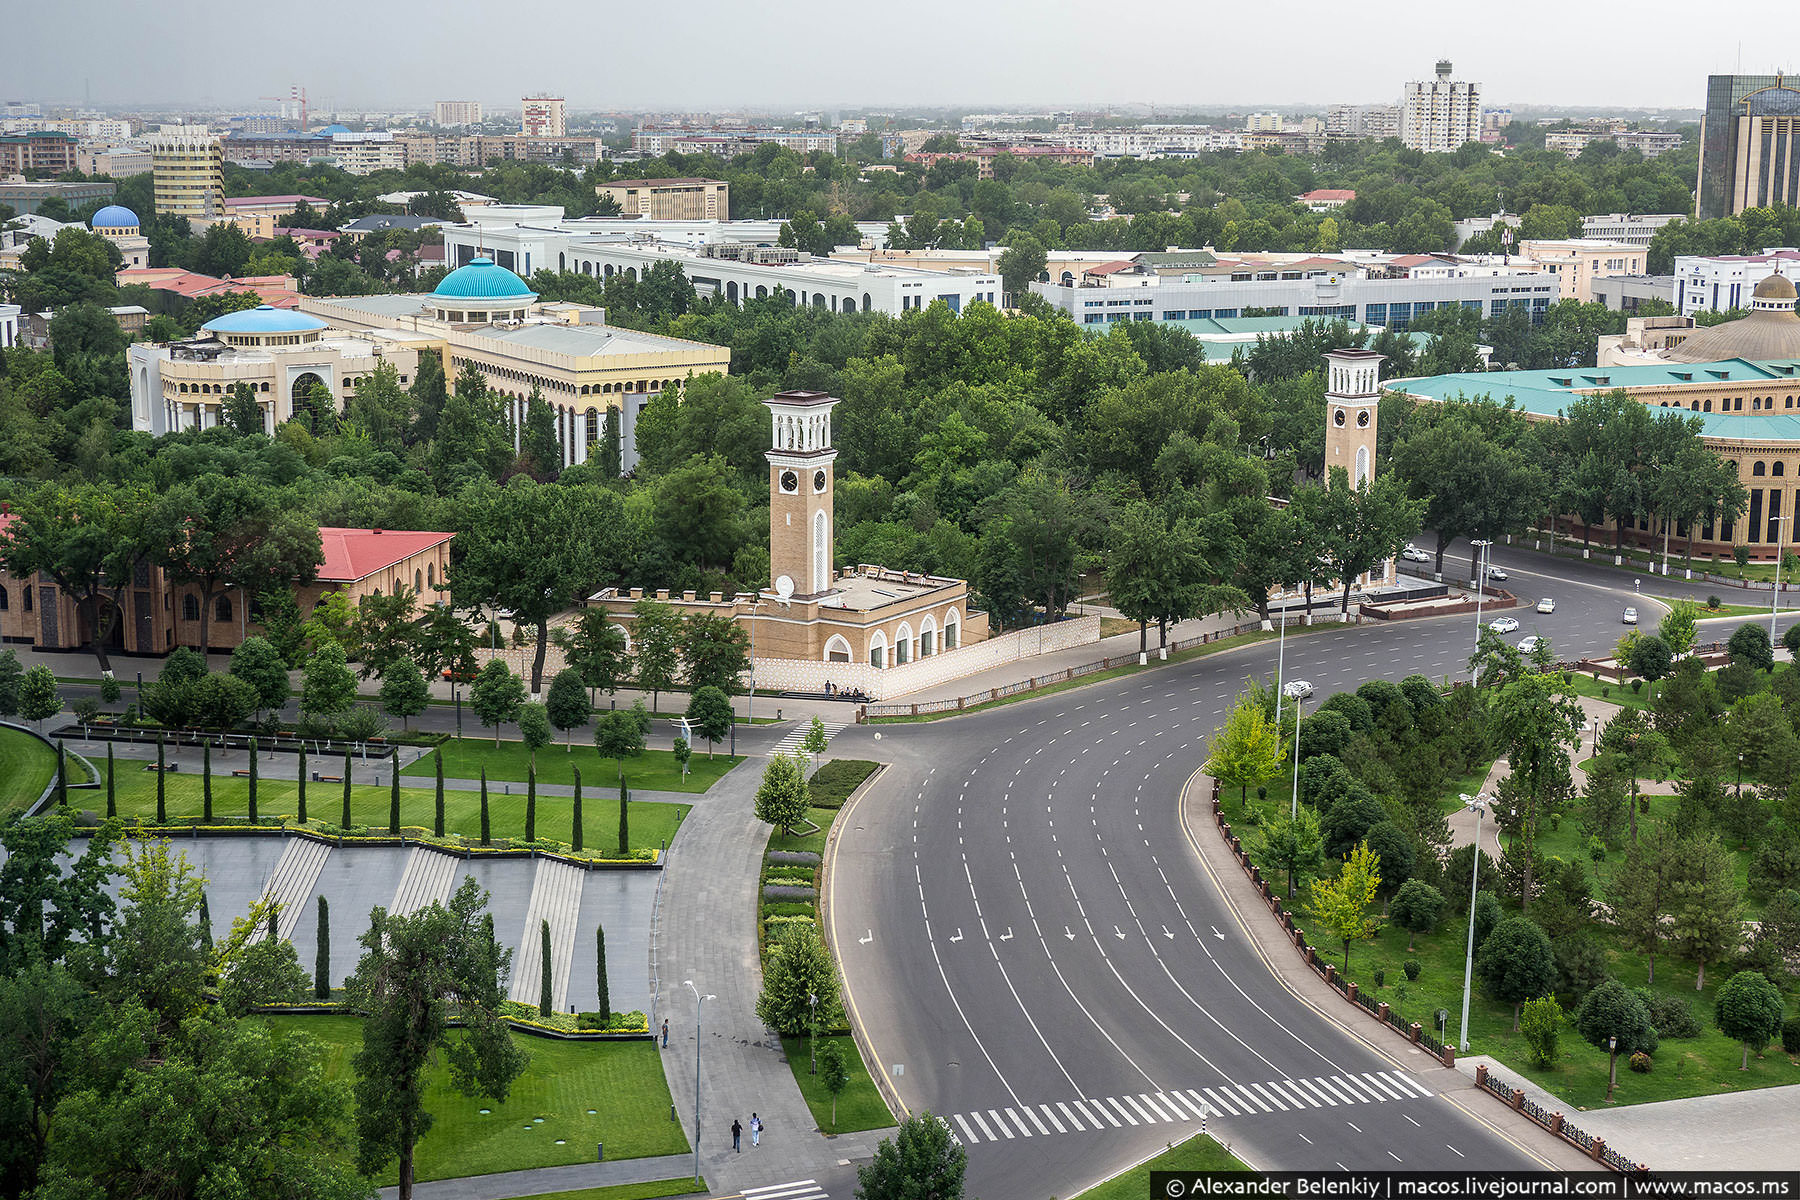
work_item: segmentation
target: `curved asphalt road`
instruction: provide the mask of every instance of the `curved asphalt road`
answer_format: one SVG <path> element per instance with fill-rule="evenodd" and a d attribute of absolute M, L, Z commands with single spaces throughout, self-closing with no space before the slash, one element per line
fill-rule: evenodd
<path fill-rule="evenodd" d="M 1265 644 L 939 724 L 885 727 L 879 748 L 866 727 L 839 735 L 838 750 L 890 760 L 889 774 L 848 816 L 834 860 L 832 926 L 857 1015 L 892 1082 L 911 1110 L 939 1113 L 969 1147 L 969 1194 L 995 1198 L 1067 1196 L 1197 1129 L 1200 1110 L 1257 1167 L 1492 1169 L 1542 1165 L 1297 1000 L 1274 979 L 1206 876 L 1179 817 L 1180 795 L 1245 677 L 1273 675 L 1277 646 Z M 1465 616 L 1315 631 L 1286 646 L 1286 679 L 1309 678 L 1321 697 L 1371 679 L 1466 673 L 1476 622 Z M 1629 576 L 1518 551 L 1499 555 L 1521 600 L 1519 634 L 1547 634 L 1561 657 L 1609 650 L 1632 592 Z M 1529 607 L 1543 593 L 1558 599 L 1555 613 L 1540 616 Z M 1641 596 L 1636 602 L 1648 626 L 1662 610 Z"/>

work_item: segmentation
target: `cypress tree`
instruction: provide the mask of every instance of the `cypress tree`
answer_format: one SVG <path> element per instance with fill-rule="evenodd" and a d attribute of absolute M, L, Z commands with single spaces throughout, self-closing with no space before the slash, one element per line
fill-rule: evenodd
<path fill-rule="evenodd" d="M 541 938 L 541 980 L 539 1010 L 540 1016 L 549 1017 L 553 1007 L 551 940 L 547 918 L 540 922 Z"/>
<path fill-rule="evenodd" d="M 572 847 L 576 852 L 583 849 L 581 776 L 578 767 L 573 769 L 574 777 L 572 812 Z"/>
<path fill-rule="evenodd" d="M 480 775 L 480 844 L 486 846 L 490 844 L 490 822 L 487 781 L 485 774 L 485 765 L 482 765 Z"/>
<path fill-rule="evenodd" d="M 117 816 L 114 774 L 115 768 L 114 750 L 112 745 L 109 741 L 108 747 L 106 793 L 107 805 L 106 814 L 109 819 Z"/>
<path fill-rule="evenodd" d="M 307 804 L 307 766 L 306 753 L 303 741 L 299 746 L 297 759 L 298 771 L 297 776 L 298 820 L 302 825 L 308 821 Z"/>
<path fill-rule="evenodd" d="M 628 801 L 628 786 L 621 781 L 620 792 L 618 841 L 618 852 L 621 857 L 626 856 L 629 852 Z"/>
<path fill-rule="evenodd" d="M 525 840 L 529 842 L 535 840 L 535 766 L 528 766 L 528 773 L 525 824 Z"/>
<path fill-rule="evenodd" d="M 352 758 L 350 748 L 345 749 L 342 782 L 342 810 L 340 824 L 347 830 L 352 823 L 351 799 L 352 781 Z"/>
<path fill-rule="evenodd" d="M 597 986 L 597 1009 L 603 1022 L 610 1020 L 611 1014 L 607 972 L 605 936 L 603 927 L 597 923 L 595 933 L 596 938 Z"/>
<path fill-rule="evenodd" d="M 445 795 L 444 772 L 441 748 L 434 753 L 436 782 L 434 825 L 434 835 L 440 838 L 445 837 Z"/>
<path fill-rule="evenodd" d="M 401 810 L 400 778 L 399 773 L 397 751 L 392 772 L 390 795 L 389 834 L 397 836 L 400 832 Z"/>
<path fill-rule="evenodd" d="M 203 946 L 209 954 L 213 948 L 213 940 L 209 908 L 206 893 L 202 890 L 200 899 L 198 919 Z"/>
<path fill-rule="evenodd" d="M 212 785 L 212 778 L 210 762 L 210 741 L 203 746 L 203 816 L 205 823 L 210 825 L 213 820 Z"/>
<path fill-rule="evenodd" d="M 157 744 L 156 810 L 156 818 L 159 825 L 167 824 L 165 793 L 165 776 L 166 770 L 164 737 L 159 733 Z"/>
<path fill-rule="evenodd" d="M 267 919 L 267 938 L 272 943 L 279 940 L 278 927 L 278 919 L 281 906 L 279 900 L 270 907 Z"/>
<path fill-rule="evenodd" d="M 318 923 L 314 986 L 315 999 L 328 1000 L 330 993 L 330 964 L 329 911 L 326 897 L 322 893 L 318 897 Z"/>
<path fill-rule="evenodd" d="M 59 739 L 57 743 L 58 764 L 56 778 L 56 794 L 58 807 L 62 807 L 68 804 L 66 757 L 63 742 Z"/>
<path fill-rule="evenodd" d="M 253 825 L 258 822 L 258 765 L 256 740 L 252 738 L 249 743 L 248 810 L 249 823 Z"/>

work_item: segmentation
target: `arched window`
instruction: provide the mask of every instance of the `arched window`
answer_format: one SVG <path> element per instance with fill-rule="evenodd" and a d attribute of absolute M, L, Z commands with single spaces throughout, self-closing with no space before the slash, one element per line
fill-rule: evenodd
<path fill-rule="evenodd" d="M 912 643 L 913 635 L 910 625 L 903 622 L 897 630 L 894 648 L 895 652 L 894 659 L 895 665 L 903 665 L 912 660 Z"/>
<path fill-rule="evenodd" d="M 30 585 L 21 585 L 22 601 L 22 610 L 28 613 L 33 611 L 34 605 L 33 593 Z"/>
<path fill-rule="evenodd" d="M 423 572 L 415 568 L 414 592 L 422 594 L 424 589 L 423 578 Z"/>
<path fill-rule="evenodd" d="M 871 311 L 872 305 L 872 299 L 870 294 L 866 292 L 862 294 L 861 303 L 861 311 L 866 312 Z"/>
<path fill-rule="evenodd" d="M 823 660 L 827 662 L 842 663 L 849 663 L 851 659 L 850 645 L 843 636 L 834 634 L 825 645 Z"/>
<path fill-rule="evenodd" d="M 1713 411 L 1713 406 L 1712 401 L 1709 399 L 1704 401 L 1702 408 L 1702 412 L 1709 412 Z"/>
<path fill-rule="evenodd" d="M 1355 476 L 1353 482 L 1353 486 L 1359 489 L 1369 480 L 1369 453 L 1367 447 L 1359 447 L 1356 454 L 1355 465 Z"/>
<path fill-rule="evenodd" d="M 869 660 L 871 666 L 878 668 L 885 668 L 887 664 L 887 640 L 884 633 L 876 630 L 871 639 Z"/>
<path fill-rule="evenodd" d="M 215 621 L 228 622 L 234 619 L 233 605 L 229 596 L 221 595 L 217 599 L 215 606 Z"/>
<path fill-rule="evenodd" d="M 1770 474 L 1775 477 L 1783 477 L 1785 473 L 1785 465 L 1783 461 L 1778 460 L 1773 462 Z"/>
<path fill-rule="evenodd" d="M 953 609 L 946 612 L 943 631 L 943 649 L 948 650 L 954 650 L 959 644 L 960 619 L 957 610 Z"/>
<path fill-rule="evenodd" d="M 813 579 L 812 594 L 820 594 L 829 588 L 831 576 L 831 568 L 828 526 L 828 519 L 825 512 L 821 511 L 816 514 L 814 524 L 813 569 Z"/>
<path fill-rule="evenodd" d="M 928 657 L 935 653 L 937 633 L 934 617 L 927 615 L 922 621 L 919 638 L 919 654 L 921 658 Z"/>
<path fill-rule="evenodd" d="M 198 599 L 192 593 L 182 595 L 182 620 L 187 621 L 197 621 L 200 617 L 200 611 Z"/>
<path fill-rule="evenodd" d="M 1765 475 L 1765 463 L 1761 461 L 1753 462 L 1752 473 L 1753 477 L 1761 477 Z"/>

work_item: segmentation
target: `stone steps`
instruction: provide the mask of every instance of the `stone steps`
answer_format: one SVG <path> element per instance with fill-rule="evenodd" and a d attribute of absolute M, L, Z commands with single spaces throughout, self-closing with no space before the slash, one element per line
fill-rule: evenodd
<path fill-rule="evenodd" d="M 284 939 L 290 937 L 299 920 L 304 903 L 311 894 L 332 848 L 327 844 L 303 837 L 290 837 L 264 888 L 263 897 L 273 898 L 282 904 L 277 924 L 278 935 Z"/>
<path fill-rule="evenodd" d="M 542 966 L 540 944 L 540 922 L 549 920 L 552 956 L 552 998 L 555 1009 L 565 1010 L 585 871 L 566 863 L 541 859 L 537 863 L 533 888 L 514 956 L 509 999 L 535 1006 L 540 1000 Z"/>

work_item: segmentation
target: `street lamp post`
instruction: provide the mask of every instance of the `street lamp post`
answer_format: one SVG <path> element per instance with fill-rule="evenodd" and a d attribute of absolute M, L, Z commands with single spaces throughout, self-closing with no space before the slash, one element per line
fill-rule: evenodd
<path fill-rule="evenodd" d="M 1280 724 L 1283 694 L 1281 690 L 1283 681 L 1285 629 L 1287 611 L 1286 598 L 1284 597 L 1278 636 L 1278 663 L 1276 681 L 1277 706 L 1275 716 L 1275 722 L 1278 732 Z"/>
<path fill-rule="evenodd" d="M 1293 753 L 1294 761 L 1293 800 L 1292 798 L 1290 820 L 1297 820 L 1298 775 L 1300 764 L 1300 748 L 1301 722 L 1303 715 L 1303 700 L 1296 698 L 1295 706 L 1296 716 L 1296 728 Z"/>
<path fill-rule="evenodd" d="M 701 995 L 692 979 L 683 982 L 696 995 L 696 1088 L 694 1116 L 694 1137 L 695 1155 L 694 1178 L 696 1183 L 700 1183 L 700 1107 L 701 1055 L 701 1017 L 704 1001 L 717 998 L 711 994 Z"/>
<path fill-rule="evenodd" d="M 1477 894 L 1479 862 L 1481 853 L 1480 842 L 1481 821 L 1485 804 L 1491 801 L 1491 797 L 1482 793 L 1472 798 L 1466 794 L 1460 795 L 1464 805 L 1475 813 L 1476 824 L 1471 865 L 1471 896 L 1460 1031 L 1460 1050 L 1466 1054 L 1469 1049 L 1468 1027 L 1472 979 L 1472 968 L 1474 944 L 1475 900 Z"/>
<path fill-rule="evenodd" d="M 811 1022 L 809 1038 L 809 1074 L 816 1074 L 816 1043 L 817 1021 L 817 1007 L 818 997 L 816 992 L 810 992 L 809 997 L 809 1005 L 811 1012 Z"/>
<path fill-rule="evenodd" d="M 1479 638 L 1481 627 L 1485 582 L 1487 574 L 1487 553 L 1492 541 L 1485 539 L 1476 539 L 1470 544 L 1477 549 L 1477 578 L 1474 583 L 1477 596 L 1475 639 L 1475 651 L 1479 654 Z M 1477 667 L 1472 657 L 1471 668 L 1471 685 L 1475 682 Z"/>
<path fill-rule="evenodd" d="M 1608 1037 L 1609 1059 L 1609 1082 L 1606 1102 L 1611 1103 L 1616 1082 L 1616 1064 L 1617 1036 L 1613 1035 Z"/>

